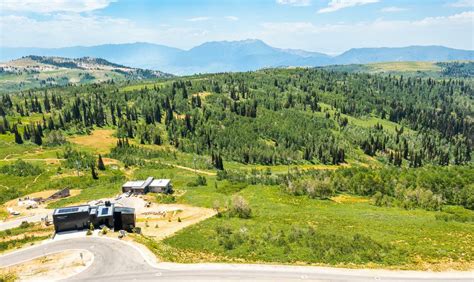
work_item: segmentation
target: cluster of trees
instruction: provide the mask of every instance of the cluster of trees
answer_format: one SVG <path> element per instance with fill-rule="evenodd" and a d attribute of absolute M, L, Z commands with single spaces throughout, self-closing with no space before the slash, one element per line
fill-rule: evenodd
<path fill-rule="evenodd" d="M 15 124 L 10 126 L 0 121 L 0 132 L 14 132 L 18 143 L 28 140 L 41 145 L 42 131 L 63 130 L 84 132 L 93 127 L 116 126 L 120 138 L 134 138 L 141 144 L 170 144 L 185 152 L 215 156 L 244 163 L 279 164 L 310 162 L 328 164 L 340 164 L 345 162 L 347 157 L 356 157 L 358 148 L 368 155 L 386 158 L 392 165 L 417 167 L 429 164 L 445 165 L 470 163 L 471 159 L 473 129 L 470 108 L 473 90 L 470 83 L 462 79 L 447 79 L 441 80 L 336 72 L 314 69 L 298 69 L 292 70 L 275 69 L 256 72 L 218 74 L 179 79 L 151 87 L 121 92 L 121 85 L 110 83 L 52 88 L 47 90 L 22 92 L 13 95 L 3 94 L 1 98 L 0 116 L 27 116 L 33 114 L 44 114 L 43 121 L 32 125 Z M 374 117 L 398 123 L 416 131 L 415 133 L 396 128 L 396 134 L 378 125 L 371 130 L 352 124 L 347 116 L 360 117 Z M 217 157 L 216 167 L 222 168 Z"/>

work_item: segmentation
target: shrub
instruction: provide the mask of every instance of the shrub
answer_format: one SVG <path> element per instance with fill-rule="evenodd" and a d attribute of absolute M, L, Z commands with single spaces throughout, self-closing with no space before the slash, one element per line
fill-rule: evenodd
<path fill-rule="evenodd" d="M 332 185 L 326 180 L 321 181 L 317 179 L 312 178 L 302 179 L 295 181 L 289 180 L 285 188 L 285 192 L 297 196 L 306 195 L 311 198 L 327 199 L 334 195 L 335 191 Z"/>
<path fill-rule="evenodd" d="M 246 200 L 241 196 L 237 195 L 232 198 L 231 211 L 230 211 L 232 216 L 237 216 L 237 217 L 246 219 L 251 217 L 252 212 L 250 207 Z"/>
<path fill-rule="evenodd" d="M 66 139 L 60 130 L 51 130 L 47 136 L 46 144 L 44 145 L 53 147 L 54 146 L 59 146 L 63 144 L 67 143 Z"/>
<path fill-rule="evenodd" d="M 162 194 L 160 193 L 156 195 L 155 198 L 158 203 L 166 204 L 175 203 L 176 201 L 176 197 L 172 195 L 166 194 Z"/>
<path fill-rule="evenodd" d="M 108 232 L 108 228 L 104 226 L 101 231 L 101 234 L 106 235 Z"/>
<path fill-rule="evenodd" d="M 207 181 L 206 177 L 199 175 L 195 181 L 188 183 L 188 186 L 192 187 L 201 186 L 205 186 L 207 185 Z"/>
<path fill-rule="evenodd" d="M 19 227 L 23 229 L 25 229 L 33 225 L 34 224 L 31 224 L 27 221 L 22 221 Z"/>
<path fill-rule="evenodd" d="M 18 160 L 14 162 L 14 163 L 0 167 L 0 173 L 16 176 L 24 177 L 29 176 L 35 176 L 40 175 L 43 171 L 44 170 L 35 165 L 26 162 L 22 160 Z"/>

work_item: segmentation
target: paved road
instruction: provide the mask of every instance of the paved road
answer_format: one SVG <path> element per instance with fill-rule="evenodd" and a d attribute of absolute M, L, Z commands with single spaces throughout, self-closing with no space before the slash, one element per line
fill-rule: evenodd
<path fill-rule="evenodd" d="M 356 280 L 363 281 L 374 280 L 397 281 L 474 281 L 474 272 L 448 272 L 440 273 L 370 270 L 356 270 L 316 267 L 279 266 L 261 265 L 206 264 L 194 264 L 188 265 L 182 264 L 164 263 L 156 264 L 150 261 L 149 256 L 133 245 L 116 240 L 93 237 L 89 238 L 82 237 L 69 239 L 55 240 L 45 244 L 32 247 L 8 254 L 0 256 L 0 267 L 6 267 L 50 253 L 71 249 L 83 249 L 91 251 L 94 255 L 94 262 L 81 273 L 67 279 L 67 281 L 110 281 L 117 280 L 128 281 L 132 280 L 141 281 L 221 281 L 225 280 L 246 281 L 298 281 L 302 280 L 315 281 L 339 281 Z"/>
<path fill-rule="evenodd" d="M 19 227 L 23 221 L 32 222 L 40 222 L 44 217 L 49 216 L 51 219 L 51 214 L 45 213 L 44 214 L 40 214 L 29 216 L 22 216 L 15 219 L 10 220 L 6 221 L 0 221 L 0 231 L 6 230 L 7 229 L 11 229 L 17 227 Z"/>

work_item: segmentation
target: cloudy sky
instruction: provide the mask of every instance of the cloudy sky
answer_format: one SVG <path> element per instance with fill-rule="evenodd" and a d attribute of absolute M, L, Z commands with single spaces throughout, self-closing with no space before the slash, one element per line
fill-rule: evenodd
<path fill-rule="evenodd" d="M 389 47 L 415 45 L 440 45 L 463 49 L 474 49 L 474 0 L 282 0 L 62 0 L 0 0 L 0 45 L 12 47 L 58 47 L 112 43 L 148 42 L 188 49 L 207 41 L 225 40 L 260 39 L 275 47 L 301 49 L 336 54 L 355 47 Z"/>

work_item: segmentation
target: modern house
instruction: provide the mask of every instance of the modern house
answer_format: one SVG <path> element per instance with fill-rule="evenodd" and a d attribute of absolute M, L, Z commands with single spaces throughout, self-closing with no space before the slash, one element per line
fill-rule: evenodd
<path fill-rule="evenodd" d="M 116 207 L 108 201 L 106 204 L 97 206 L 84 205 L 71 207 L 59 208 L 53 212 L 53 221 L 56 232 L 68 231 L 75 230 L 88 229 L 91 223 L 96 229 L 103 225 L 115 230 L 124 230 L 131 231 L 135 226 L 135 212 L 133 208 L 123 207 Z"/>
<path fill-rule="evenodd" d="M 149 177 L 145 180 L 131 181 L 126 182 L 122 187 L 122 192 L 129 192 L 139 194 L 145 194 L 149 192 L 160 193 L 164 193 L 168 194 L 173 192 L 172 187 L 170 179 L 154 179 L 153 177 Z"/>

